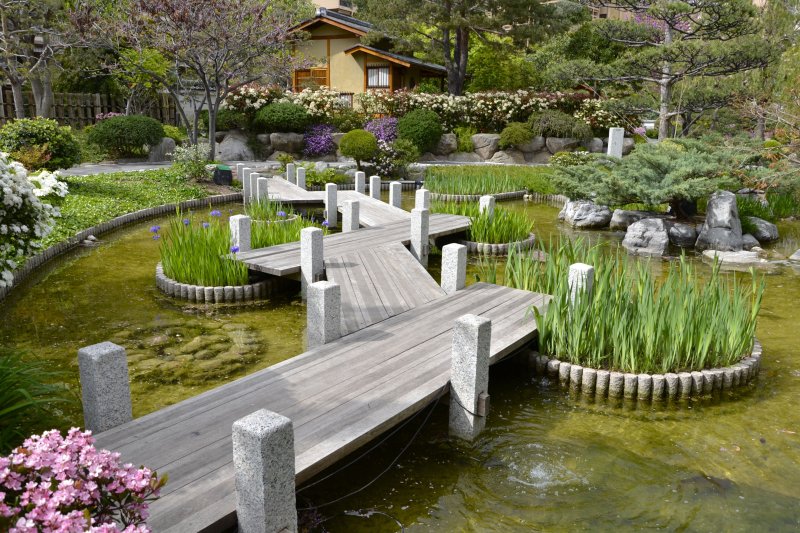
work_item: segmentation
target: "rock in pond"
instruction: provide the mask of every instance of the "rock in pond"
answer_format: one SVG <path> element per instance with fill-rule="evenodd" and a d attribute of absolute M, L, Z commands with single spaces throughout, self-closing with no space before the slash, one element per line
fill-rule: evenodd
<path fill-rule="evenodd" d="M 627 230 L 629 226 L 638 221 L 647 218 L 652 217 L 653 213 L 642 211 L 615 209 L 610 222 L 610 230 Z"/>
<path fill-rule="evenodd" d="M 759 242 L 753 235 L 749 234 L 745 234 L 743 237 L 743 250 L 749 251 L 760 246 Z"/>
<path fill-rule="evenodd" d="M 776 241 L 779 237 L 778 229 L 776 225 L 757 217 L 749 216 L 746 218 L 754 228 L 752 234 L 760 243 Z"/>
<path fill-rule="evenodd" d="M 559 220 L 563 220 L 572 226 L 578 228 L 602 228 L 607 227 L 612 217 L 610 209 L 606 206 L 601 206 L 587 200 L 567 201 L 558 216 Z"/>
<path fill-rule="evenodd" d="M 666 255 L 669 244 L 668 225 L 662 218 L 648 218 L 633 223 L 628 227 L 626 235 L 623 241 L 623 246 L 630 254 L 646 256 L 657 257 Z"/>
<path fill-rule="evenodd" d="M 683 223 L 675 223 L 670 226 L 668 232 L 670 241 L 673 245 L 685 248 L 689 248 L 694 247 L 697 239 L 697 231 L 694 225 Z"/>
<path fill-rule="evenodd" d="M 739 251 L 743 249 L 741 222 L 739 218 L 736 200 L 736 195 L 728 191 L 717 191 L 711 195 L 708 202 L 706 219 L 696 242 L 696 248 L 700 251 L 711 249 L 721 251 Z"/>
<path fill-rule="evenodd" d="M 703 259 L 712 261 L 716 258 L 722 266 L 742 266 L 746 267 L 753 266 L 762 266 L 770 263 L 759 256 L 758 252 L 754 251 L 727 251 L 707 250 L 703 252 Z"/>

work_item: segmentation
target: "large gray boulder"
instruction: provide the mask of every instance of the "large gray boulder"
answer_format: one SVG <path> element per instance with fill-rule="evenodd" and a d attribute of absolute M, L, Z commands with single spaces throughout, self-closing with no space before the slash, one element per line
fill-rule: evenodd
<path fill-rule="evenodd" d="M 475 163 L 479 163 L 483 162 L 483 158 L 475 152 L 457 152 L 449 155 L 447 158 L 448 161 L 456 162 Z"/>
<path fill-rule="evenodd" d="M 778 229 L 776 225 L 757 217 L 749 216 L 747 218 L 754 228 L 752 234 L 760 243 L 776 241 L 779 237 Z"/>
<path fill-rule="evenodd" d="M 274 132 L 270 134 L 270 143 L 272 148 L 277 151 L 285 152 L 294 154 L 298 154 L 302 152 L 304 147 L 304 138 L 303 134 L 295 133 Z"/>
<path fill-rule="evenodd" d="M 495 153 L 489 161 L 492 163 L 513 164 L 525 164 L 525 157 L 523 153 L 517 150 L 508 149 L 504 151 L 502 150 Z"/>
<path fill-rule="evenodd" d="M 546 140 L 546 144 L 548 151 L 552 154 L 556 154 L 557 152 L 573 150 L 579 147 L 581 143 L 579 139 L 566 138 L 548 137 Z"/>
<path fill-rule="evenodd" d="M 675 223 L 669 226 L 668 234 L 670 241 L 673 245 L 685 248 L 689 248 L 694 247 L 698 236 L 697 231 L 694 225 L 682 223 Z"/>
<path fill-rule="evenodd" d="M 587 200 L 567 201 L 558 216 L 559 220 L 563 220 L 572 226 L 578 228 L 604 228 L 608 226 L 612 216 L 610 209 L 606 206 L 601 206 Z"/>
<path fill-rule="evenodd" d="M 482 133 L 480 134 L 476 134 L 471 137 L 474 148 L 474 152 L 478 154 L 483 160 L 489 160 L 499 150 L 500 134 L 492 134 Z"/>
<path fill-rule="evenodd" d="M 645 211 L 614 209 L 610 223 L 610 230 L 627 230 L 629 226 L 638 221 L 653 216 L 653 214 Z"/>
<path fill-rule="evenodd" d="M 517 149 L 525 154 L 533 153 L 541 151 L 545 149 L 546 145 L 546 141 L 545 137 L 540 136 L 536 136 L 528 142 L 520 145 L 517 145 Z"/>
<path fill-rule="evenodd" d="M 591 153 L 602 153 L 606 150 L 604 148 L 604 143 L 602 139 L 597 137 L 584 141 L 583 146 L 585 149 Z"/>
<path fill-rule="evenodd" d="M 703 259 L 709 261 L 717 260 L 722 266 L 738 267 L 765 266 L 770 263 L 759 256 L 758 252 L 754 251 L 729 251 L 707 250 L 703 252 Z"/>
<path fill-rule="evenodd" d="M 699 252 L 707 249 L 723 251 L 739 251 L 743 249 L 742 231 L 736 201 L 736 195 L 727 191 L 717 191 L 711 195 L 708 202 L 706 219 L 696 242 L 696 247 Z"/>
<path fill-rule="evenodd" d="M 623 247 L 631 254 L 645 256 L 658 257 L 666 255 L 669 244 L 668 225 L 662 218 L 647 218 L 635 222 L 628 227 L 623 243 Z"/>
<path fill-rule="evenodd" d="M 434 155 L 446 156 L 457 151 L 458 145 L 458 140 L 456 134 L 452 133 L 444 133 L 441 137 L 437 145 L 433 151 Z"/>
<path fill-rule="evenodd" d="M 623 155 L 627 155 L 631 153 L 635 147 L 635 143 L 634 139 L 630 138 L 624 138 L 623 141 L 622 151 Z"/>
<path fill-rule="evenodd" d="M 340 144 L 341 140 L 345 134 L 346 133 L 342 133 L 336 132 L 338 133 L 332 133 L 331 136 L 333 141 L 337 147 L 338 148 Z"/>
<path fill-rule="evenodd" d="M 248 140 L 246 136 L 243 132 L 236 130 L 231 130 L 225 137 L 223 141 L 218 145 L 217 154 L 218 159 L 222 161 L 250 161 L 254 160 L 254 154 L 252 150 L 248 145 Z"/>
<path fill-rule="evenodd" d="M 749 251 L 755 248 L 760 246 L 760 242 L 751 234 L 744 234 L 743 237 L 743 250 Z"/>
<path fill-rule="evenodd" d="M 148 162 L 160 162 L 171 161 L 173 157 L 173 153 L 176 146 L 175 141 L 169 137 L 163 137 L 159 143 L 151 147 L 149 151 L 148 158 Z"/>
<path fill-rule="evenodd" d="M 256 139 L 263 145 L 266 147 L 269 147 L 271 142 L 270 139 L 270 135 L 265 133 L 261 133 L 256 135 Z"/>

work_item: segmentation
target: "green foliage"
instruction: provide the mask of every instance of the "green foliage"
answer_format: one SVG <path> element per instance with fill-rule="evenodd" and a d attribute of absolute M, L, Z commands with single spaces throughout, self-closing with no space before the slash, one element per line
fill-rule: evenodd
<path fill-rule="evenodd" d="M 0 130 L 0 150 L 10 153 L 24 151 L 31 155 L 35 151 L 41 151 L 42 155 L 41 159 L 28 161 L 31 167 L 25 167 L 32 171 L 41 169 L 54 170 L 68 168 L 80 162 L 80 147 L 70 127 L 60 127 L 55 120 L 36 118 L 34 119 L 18 119 L 4 125 Z"/>
<path fill-rule="evenodd" d="M 407 139 L 412 141 L 421 153 L 429 152 L 435 148 L 443 133 L 440 118 L 435 112 L 425 109 L 418 109 L 410 112 L 399 119 L 397 127 L 398 137 L 402 139 Z"/>
<path fill-rule="evenodd" d="M 751 216 L 774 222 L 786 218 L 800 216 L 800 201 L 795 194 L 788 192 L 768 192 L 766 195 L 766 203 L 762 203 L 762 201 L 744 196 L 737 195 L 737 206 L 742 223 L 744 227 L 747 222 L 746 217 Z"/>
<path fill-rule="evenodd" d="M 211 162 L 208 159 L 209 147 L 207 143 L 199 143 L 195 145 L 183 146 L 176 146 L 173 153 L 173 167 L 178 173 L 186 178 L 191 179 L 199 180 L 208 178 L 208 172 L 205 167 Z"/>
<path fill-rule="evenodd" d="M 170 125 L 163 125 L 164 132 L 164 136 L 173 139 L 176 143 L 176 145 L 180 145 L 188 140 L 188 136 L 184 128 L 179 127 Z"/>
<path fill-rule="evenodd" d="M 470 217 L 470 227 L 468 231 L 467 239 L 476 242 L 494 244 L 504 244 L 521 241 L 528 238 L 532 229 L 532 222 L 526 214 L 507 210 L 496 206 L 492 219 L 486 214 L 480 213 L 478 204 L 474 202 L 466 202 L 462 203 L 435 201 L 432 204 L 432 212 L 458 215 Z"/>
<path fill-rule="evenodd" d="M 254 120 L 254 124 L 257 130 L 267 132 L 291 132 L 300 133 L 304 132 L 311 122 L 311 118 L 304 107 L 292 103 L 284 102 L 274 102 L 262 108 L 257 112 Z"/>
<path fill-rule="evenodd" d="M 60 372 L 53 371 L 50 365 L 44 361 L 33 359 L 5 349 L 0 349 L 0 454 L 5 454 L 30 435 L 60 425 L 59 412 L 60 404 L 74 403 L 74 397 L 70 396 L 67 387 L 59 383 L 65 376 Z"/>
<path fill-rule="evenodd" d="M 457 152 L 472 152 L 474 149 L 474 145 L 472 141 L 472 136 L 478 133 L 477 129 L 472 126 L 460 126 L 453 129 L 457 137 Z"/>
<path fill-rule="evenodd" d="M 524 50 L 514 44 L 512 38 L 491 35 L 485 40 L 476 39 L 472 41 L 468 66 L 469 75 L 468 90 L 472 92 L 495 90 L 509 90 L 526 89 L 536 84 L 538 77 L 538 72 L 534 64 L 527 59 Z"/>
<path fill-rule="evenodd" d="M 284 153 L 278 155 L 276 159 L 281 165 L 281 171 L 285 173 L 287 165 L 295 161 L 293 156 L 289 154 Z"/>
<path fill-rule="evenodd" d="M 551 166 L 560 167 L 570 167 L 588 164 L 596 157 L 594 155 L 586 151 L 576 151 L 574 152 L 563 151 L 555 153 L 550 159 L 549 162 Z"/>
<path fill-rule="evenodd" d="M 254 221 L 270 221 L 283 220 L 295 214 L 291 205 L 285 205 L 279 202 L 267 198 L 251 202 L 246 205 L 245 212 Z"/>
<path fill-rule="evenodd" d="M 88 139 L 88 134 L 94 126 L 88 126 L 83 129 L 75 131 L 74 134 L 80 148 L 80 163 L 97 163 L 109 159 L 109 157 L 105 150 L 98 146 L 89 142 Z"/>
<path fill-rule="evenodd" d="M 330 122 L 339 132 L 346 133 L 355 129 L 363 129 L 366 119 L 366 118 L 363 114 L 351 108 L 342 107 L 336 110 L 336 111 L 330 118 Z"/>
<path fill-rule="evenodd" d="M 524 190 L 545 194 L 552 194 L 556 192 L 550 181 L 553 170 L 545 166 L 535 167 L 520 166 L 512 167 L 486 166 L 453 166 L 430 167 L 426 170 L 425 187 L 433 193 L 457 195 L 481 195 Z"/>
<path fill-rule="evenodd" d="M 248 125 L 248 119 L 245 113 L 230 109 L 219 109 L 217 113 L 216 124 L 216 131 L 226 131 L 236 129 L 246 129 Z"/>
<path fill-rule="evenodd" d="M 113 155 L 119 157 L 142 155 L 146 152 L 145 146 L 153 146 L 159 143 L 165 134 L 162 124 L 153 118 L 139 115 L 131 115 L 129 116 L 116 116 L 102 121 L 94 125 L 88 134 L 88 140 Z"/>
<path fill-rule="evenodd" d="M 254 248 L 262 248 L 286 243 L 299 241 L 301 230 L 307 227 L 318 227 L 322 229 L 324 233 L 327 233 L 327 228 L 314 224 L 302 219 L 300 216 L 296 218 L 282 223 L 258 223 L 253 225 L 252 230 L 252 244 Z"/>
<path fill-rule="evenodd" d="M 534 135 L 525 123 L 515 122 L 511 122 L 502 130 L 499 144 L 501 149 L 506 149 L 511 148 L 528 143 L 533 139 Z"/>
<path fill-rule="evenodd" d="M 532 114 L 528 120 L 528 127 L 533 136 L 553 137 L 583 139 L 587 139 L 592 137 L 592 131 L 589 125 L 585 122 L 559 110 L 545 110 Z"/>
<path fill-rule="evenodd" d="M 346 157 L 351 157 L 356 160 L 359 170 L 361 167 L 361 162 L 372 159 L 377 154 L 378 146 L 376 137 L 371 133 L 362 129 L 354 129 L 344 135 L 340 142 L 339 151 Z"/>
<path fill-rule="evenodd" d="M 543 263 L 533 254 L 510 252 L 505 271 L 505 284 L 514 287 L 554 295 L 543 317 L 534 309 L 539 329 L 539 346 L 542 353 L 575 364 L 632 373 L 689 371 L 729 366 L 751 352 L 765 281 L 751 273 L 743 283 L 736 275 L 723 275 L 716 263 L 707 278 L 701 277 L 685 256 L 671 266 L 660 283 L 647 262 L 630 261 L 621 250 L 611 251 L 565 240 L 542 249 L 549 254 Z M 595 267 L 594 289 L 590 297 L 585 291 L 577 291 L 573 305 L 568 279 L 569 266 L 579 262 Z"/>
<path fill-rule="evenodd" d="M 322 170 L 317 170 L 313 164 L 308 164 L 303 167 L 306 168 L 306 183 L 308 186 L 315 185 L 323 186 L 328 183 L 334 183 L 339 184 L 346 183 L 349 179 L 346 175 L 339 173 L 334 169 L 329 167 Z"/>

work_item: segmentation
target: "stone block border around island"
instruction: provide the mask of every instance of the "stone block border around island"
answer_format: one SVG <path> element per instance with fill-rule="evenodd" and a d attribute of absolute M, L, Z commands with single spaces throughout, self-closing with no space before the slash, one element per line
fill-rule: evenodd
<path fill-rule="evenodd" d="M 659 402 L 685 400 L 691 397 L 705 396 L 746 386 L 754 379 L 760 368 L 762 353 L 762 347 L 758 340 L 754 338 L 754 345 L 751 355 L 742 358 L 739 363 L 727 367 L 688 372 L 657 374 L 635 374 L 588 368 L 544 356 L 535 351 L 530 353 L 529 360 L 536 374 L 558 380 L 561 386 L 589 397 Z"/>
<path fill-rule="evenodd" d="M 156 286 L 163 292 L 169 296 L 191 302 L 211 304 L 222 303 L 240 303 L 259 300 L 267 297 L 271 294 L 273 286 L 273 280 L 269 279 L 250 284 L 239 286 L 219 286 L 209 287 L 180 283 L 164 275 L 161 263 L 156 266 Z"/>
<path fill-rule="evenodd" d="M 231 193 L 233 194 L 211 196 L 206 198 L 190 200 L 142 209 L 120 216 L 78 232 L 77 234 L 49 247 L 28 259 L 23 266 L 13 272 L 13 281 L 11 287 L 0 287 L 0 302 L 19 284 L 45 263 L 69 251 L 91 236 L 97 236 L 123 227 L 127 225 L 140 222 L 155 217 L 173 213 L 178 209 L 181 210 L 242 201 L 242 193 Z"/>
<path fill-rule="evenodd" d="M 447 201 L 459 203 L 464 202 L 478 202 L 482 196 L 492 196 L 499 201 L 506 200 L 523 199 L 527 194 L 527 190 L 518 191 L 481 195 L 456 195 L 436 193 L 431 192 L 431 199 L 439 201 Z"/>
<path fill-rule="evenodd" d="M 535 243 L 535 236 L 532 232 L 527 239 L 510 243 L 499 244 L 483 243 L 463 240 L 458 243 L 467 247 L 467 253 L 477 253 L 486 255 L 501 256 L 508 255 L 509 249 L 513 247 L 520 251 L 525 251 L 534 247 Z"/>

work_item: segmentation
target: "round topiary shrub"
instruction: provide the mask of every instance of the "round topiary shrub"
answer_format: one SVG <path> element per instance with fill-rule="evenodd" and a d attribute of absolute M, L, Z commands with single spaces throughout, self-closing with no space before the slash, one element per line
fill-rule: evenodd
<path fill-rule="evenodd" d="M 97 123 L 88 134 L 89 142 L 97 145 L 116 157 L 143 155 L 146 151 L 146 146 L 153 146 L 159 143 L 165 134 L 162 124 L 153 118 L 139 115 L 132 115 L 128 116 L 116 116 Z"/>
<path fill-rule="evenodd" d="M 532 114 L 529 119 L 527 125 L 533 136 L 582 139 L 591 138 L 593 134 L 590 126 L 585 122 L 561 111 L 555 110 L 546 110 Z"/>
<path fill-rule="evenodd" d="M 24 161 L 27 169 L 31 171 L 42 169 L 53 170 L 68 168 L 80 162 L 80 147 L 72 132 L 71 128 L 59 126 L 55 120 L 40 118 L 33 119 L 19 119 L 7 124 L 0 129 L 0 150 L 19 155 L 18 159 Z"/>
<path fill-rule="evenodd" d="M 260 109 L 257 113 L 254 120 L 254 125 L 257 130 L 265 132 L 291 132 L 300 133 L 304 132 L 309 125 L 311 119 L 306 110 L 301 106 L 291 103 L 276 102 L 268 105 Z"/>
<path fill-rule="evenodd" d="M 518 122 L 511 122 L 502 130 L 499 145 L 501 149 L 513 148 L 530 142 L 533 138 L 533 134 L 526 124 Z"/>
<path fill-rule="evenodd" d="M 433 150 L 439 141 L 443 133 L 440 118 L 435 112 L 424 109 L 418 109 L 408 113 L 399 120 L 397 127 L 398 138 L 411 140 L 421 153 L 429 152 Z"/>
<path fill-rule="evenodd" d="M 345 156 L 355 159 L 359 170 L 361 167 L 361 162 L 372 159 L 377 153 L 378 149 L 378 145 L 376 137 L 371 133 L 362 129 L 355 129 L 343 135 L 339 147 L 340 152 Z"/>

